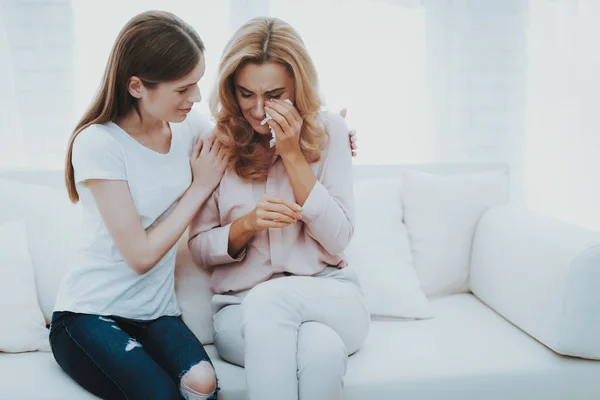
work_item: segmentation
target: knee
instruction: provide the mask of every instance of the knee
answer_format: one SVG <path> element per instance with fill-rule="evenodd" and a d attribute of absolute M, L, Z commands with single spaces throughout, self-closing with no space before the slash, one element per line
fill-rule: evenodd
<path fill-rule="evenodd" d="M 299 376 L 303 372 L 308 369 L 323 375 L 332 375 L 341 376 L 345 375 L 348 356 L 347 350 L 340 336 L 331 328 L 321 323 L 315 322 L 305 322 L 300 327 L 298 335 L 297 363 Z"/>
<path fill-rule="evenodd" d="M 215 316 L 214 328 L 215 328 L 213 339 L 220 357 L 230 363 L 243 367 L 244 363 L 245 344 L 242 333 L 242 329 L 240 323 L 240 319 L 239 306 L 234 306 L 238 309 L 233 311 L 227 315 L 220 315 L 218 320 Z"/>
<path fill-rule="evenodd" d="M 204 361 L 192 367 L 188 372 L 184 374 L 181 380 L 181 391 L 187 394 L 204 395 L 210 395 L 216 391 L 217 387 L 216 375 L 214 369 L 210 363 L 206 361 Z M 190 396 L 189 398 L 194 398 Z"/>

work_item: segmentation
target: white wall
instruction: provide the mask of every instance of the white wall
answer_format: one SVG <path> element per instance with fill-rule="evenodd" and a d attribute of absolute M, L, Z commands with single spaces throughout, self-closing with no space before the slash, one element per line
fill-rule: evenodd
<path fill-rule="evenodd" d="M 111 47 L 121 27 L 134 15 L 148 9 L 165 9 L 179 15 L 197 29 L 207 46 L 207 72 L 200 85 L 205 100 L 196 107 L 207 113 L 207 102 L 223 47 L 241 23 L 254 16 L 269 15 L 281 17 L 295 27 L 303 38 L 320 74 L 323 95 L 329 108 L 336 112 L 345 107 L 349 108 L 348 123 L 359 131 L 360 149 L 356 164 L 371 164 L 432 161 L 428 110 L 427 105 L 424 12 L 416 0 L 393 2 L 382 0 L 308 0 L 301 2 L 290 0 L 232 0 L 228 1 L 138 0 L 69 1 L 65 0 L 0 0 L 5 2 L 11 25 L 8 30 L 15 70 L 20 114 L 26 123 L 23 134 L 26 143 L 32 145 L 27 162 L 42 166 L 60 167 L 63 163 L 64 146 L 73 127 L 91 100 L 98 86 Z"/>
<path fill-rule="evenodd" d="M 67 138 L 98 85 L 111 46 L 120 27 L 134 14 L 149 8 L 165 7 L 188 20 L 199 32 L 207 44 L 208 69 L 201 87 L 207 99 L 221 50 L 235 28 L 245 19 L 258 15 L 277 15 L 289 21 L 303 36 L 319 70 L 325 97 L 331 109 L 349 106 L 349 125 L 359 129 L 360 152 L 354 163 L 363 164 L 445 161 L 508 161 L 512 167 L 513 200 L 526 201 L 532 208 L 582 225 L 600 229 L 600 99 L 600 53 L 597 42 L 600 32 L 600 1 L 594 0 L 355 0 L 261 1 L 231 0 L 207 8 L 208 2 L 165 1 L 140 1 L 0 0 L 0 85 L 0 165 L 31 164 L 41 166 L 61 167 Z M 206 110 L 206 101 L 199 108 Z"/>
<path fill-rule="evenodd" d="M 426 11 L 428 51 L 428 80 L 432 102 L 433 139 L 434 155 L 435 160 L 470 161 L 506 161 L 511 164 L 513 185 L 513 199 L 522 199 L 522 177 L 525 93 L 526 73 L 526 42 L 525 31 L 528 15 L 527 0 L 424 0 Z"/>
<path fill-rule="evenodd" d="M 529 67 L 528 84 L 526 166 L 527 203 L 534 209 L 583 226 L 600 230 L 600 96 L 600 49 L 597 42 L 600 37 L 600 3 L 596 0 L 531 0 L 531 15 L 528 39 L 528 59 Z"/>
<path fill-rule="evenodd" d="M 5 28 L 4 33 L 8 37 L 9 51 L 6 64 L 13 70 L 12 84 L 16 90 L 12 101 L 17 107 L 18 125 L 26 148 L 21 157 L 25 163 L 41 166 L 54 166 L 62 164 L 69 135 L 74 125 L 73 94 L 73 47 L 74 43 L 73 26 L 73 19 L 70 0 L 2 0 Z M 3 157 L 11 157 L 20 149 L 10 147 L 10 151 L 4 148 Z M 4 141 L 6 133 L 2 133 Z M 9 164 L 5 160 L 1 164 Z"/>
<path fill-rule="evenodd" d="M 6 14 L 4 8 L 0 2 L 0 52 L 1 57 L 0 70 L 0 165 L 24 165 L 26 161 L 24 157 L 23 133 L 21 125 L 21 117 L 19 113 L 19 108 L 15 101 L 16 91 L 14 79 L 14 70 L 7 29 L 1 29 L 6 23 Z"/>

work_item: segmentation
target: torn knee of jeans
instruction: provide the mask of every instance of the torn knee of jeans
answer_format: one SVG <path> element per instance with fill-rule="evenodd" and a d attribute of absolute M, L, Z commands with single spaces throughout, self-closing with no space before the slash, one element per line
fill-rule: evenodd
<path fill-rule="evenodd" d="M 213 367 L 208 361 L 202 361 L 181 374 L 181 382 L 180 387 L 182 395 L 187 399 L 193 400 L 210 399 L 215 397 L 209 397 L 218 391 L 216 375 Z"/>

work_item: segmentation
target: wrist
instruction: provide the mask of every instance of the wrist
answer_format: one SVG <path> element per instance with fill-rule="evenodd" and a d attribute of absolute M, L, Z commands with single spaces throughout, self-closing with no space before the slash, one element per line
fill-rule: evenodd
<path fill-rule="evenodd" d="M 197 201 L 202 202 L 207 199 L 211 195 L 214 190 L 210 190 L 210 189 L 203 185 L 196 184 L 192 183 L 192 184 L 188 189 L 186 193 Z"/>
<path fill-rule="evenodd" d="M 287 154 L 281 155 L 282 160 L 287 164 L 294 166 L 304 162 L 305 164 L 306 160 L 303 153 L 299 150 L 298 151 Z"/>
<path fill-rule="evenodd" d="M 250 218 L 250 214 L 246 214 L 240 218 L 241 220 L 241 226 L 243 230 L 245 233 L 254 234 L 256 231 L 252 225 Z"/>

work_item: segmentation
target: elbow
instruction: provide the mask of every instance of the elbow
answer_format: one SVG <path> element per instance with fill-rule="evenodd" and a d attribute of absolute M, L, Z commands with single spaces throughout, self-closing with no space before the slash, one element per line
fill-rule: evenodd
<path fill-rule="evenodd" d="M 201 248 L 200 237 L 196 236 L 188 241 L 188 248 L 190 252 L 191 258 L 195 265 L 205 270 L 209 268 L 206 261 L 201 255 L 202 253 Z"/>
<path fill-rule="evenodd" d="M 191 258 L 195 265 L 204 270 L 208 270 L 210 266 L 206 262 L 200 255 L 198 252 L 191 251 Z"/>
<path fill-rule="evenodd" d="M 328 252 L 333 255 L 338 255 L 345 251 L 349 244 L 353 236 L 354 230 L 354 224 L 348 224 L 348 226 L 338 232 L 336 239 L 331 243 L 329 247 Z"/>
<path fill-rule="evenodd" d="M 332 229 L 318 229 L 318 227 L 310 226 L 307 231 L 309 236 L 313 238 L 327 253 L 333 256 L 341 254 L 348 246 L 352 238 L 354 231 L 354 224 L 348 220 L 348 222 L 339 225 Z"/>
<path fill-rule="evenodd" d="M 138 259 L 136 260 L 128 261 L 128 265 L 139 275 L 143 275 L 146 273 L 156 265 L 156 262 L 152 262 L 151 260 Z"/>
<path fill-rule="evenodd" d="M 332 241 L 326 248 L 327 252 L 332 255 L 338 255 L 345 251 L 349 244 L 352 237 L 352 234 L 341 233 L 336 240 Z"/>
<path fill-rule="evenodd" d="M 349 243 L 349 241 L 337 241 L 339 242 L 332 243 L 328 246 L 326 248 L 327 252 L 332 255 L 340 255 L 347 247 Z"/>
<path fill-rule="evenodd" d="M 139 275 L 143 275 L 152 269 L 159 261 L 158 259 L 155 259 L 150 255 L 145 252 L 145 254 L 139 254 L 131 256 L 125 260 L 130 267 Z"/>
<path fill-rule="evenodd" d="M 346 246 L 341 245 L 338 243 L 334 243 L 336 244 L 329 244 L 331 245 L 325 247 L 326 252 L 333 256 L 339 255 L 344 251 Z"/>

